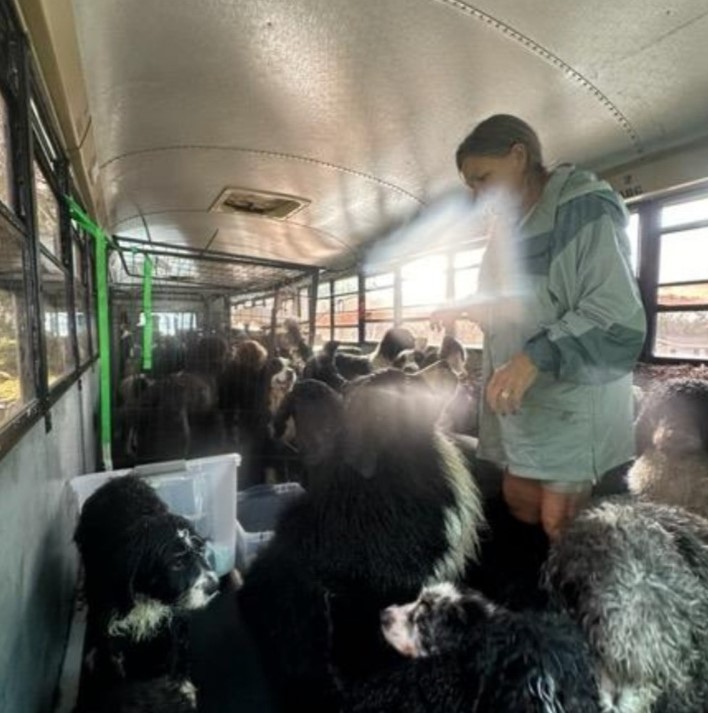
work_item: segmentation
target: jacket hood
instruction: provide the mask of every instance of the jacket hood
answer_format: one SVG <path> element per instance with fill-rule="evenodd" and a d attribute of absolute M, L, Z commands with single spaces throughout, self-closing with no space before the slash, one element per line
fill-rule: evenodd
<path fill-rule="evenodd" d="M 561 164 L 551 174 L 540 200 L 526 222 L 524 232 L 533 235 L 551 230 L 555 222 L 556 211 L 559 207 L 579 198 L 592 194 L 607 202 L 610 207 L 608 211 L 618 225 L 625 226 L 628 219 L 628 213 L 621 198 L 606 181 L 597 178 L 592 172 L 577 168 L 570 164 Z"/>

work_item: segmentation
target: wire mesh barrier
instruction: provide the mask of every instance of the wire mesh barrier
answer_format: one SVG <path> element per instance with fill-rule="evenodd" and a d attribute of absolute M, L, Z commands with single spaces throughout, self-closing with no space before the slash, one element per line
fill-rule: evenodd
<path fill-rule="evenodd" d="M 285 359 L 296 353 L 301 363 L 308 355 L 310 296 L 315 288 L 317 268 L 142 243 L 116 238 L 117 249 L 110 254 L 111 308 L 114 404 L 113 452 L 115 467 L 236 452 L 244 458 L 239 473 L 239 489 L 262 482 L 291 480 L 298 477 L 296 452 L 270 437 L 269 426 L 272 415 L 296 373 Z M 287 340 L 296 323 L 297 345 Z"/>

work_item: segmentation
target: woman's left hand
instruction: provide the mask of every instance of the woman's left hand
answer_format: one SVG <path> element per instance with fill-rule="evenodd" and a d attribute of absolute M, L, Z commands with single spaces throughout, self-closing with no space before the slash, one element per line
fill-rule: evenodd
<path fill-rule="evenodd" d="M 538 369 L 526 353 L 520 352 L 513 357 L 494 372 L 486 390 L 486 397 L 491 410 L 498 414 L 505 415 L 515 413 L 519 410 L 523 396 L 535 380 L 538 374 Z"/>

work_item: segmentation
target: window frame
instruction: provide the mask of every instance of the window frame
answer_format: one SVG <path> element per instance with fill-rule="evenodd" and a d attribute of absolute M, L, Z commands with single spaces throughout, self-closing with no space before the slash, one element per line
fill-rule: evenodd
<path fill-rule="evenodd" d="M 648 197 L 629 201 L 627 206 L 630 212 L 636 212 L 639 216 L 638 265 L 638 282 L 647 317 L 647 336 L 640 358 L 644 362 L 673 364 L 678 363 L 708 363 L 708 357 L 674 356 L 656 354 L 658 315 L 674 312 L 705 312 L 708 308 L 708 304 L 680 305 L 659 305 L 659 287 L 707 283 L 708 279 L 663 283 L 659 280 L 661 240 L 663 236 L 698 228 L 708 227 L 708 215 L 702 220 L 676 224 L 666 228 L 661 227 L 661 210 L 670 205 L 690 202 L 697 199 L 708 197 L 708 179 L 695 186 L 681 189 L 676 189 Z"/>
<path fill-rule="evenodd" d="M 360 342 L 362 317 L 361 310 L 361 292 L 360 277 L 358 273 L 351 273 L 353 274 L 344 275 L 331 280 L 330 289 L 331 338 L 343 344 L 350 345 L 356 345 Z M 355 310 L 347 310 L 337 311 L 337 300 L 355 298 L 356 305 Z M 337 337 L 337 329 L 351 329 L 356 331 L 357 339 L 353 340 L 344 339 Z M 337 324 L 337 314 L 350 314 L 354 312 L 356 318 L 354 324 Z M 352 279 L 353 285 L 345 291 L 341 292 L 337 292 L 337 284 Z"/>
<path fill-rule="evenodd" d="M 65 246 L 70 245 L 70 223 L 63 195 L 78 195 L 69 181 L 68 160 L 53 125 L 41 87 L 30 46 L 14 7 L 6 3 L 0 4 L 0 88 L 7 110 L 9 130 L 8 165 L 11 206 L 0 200 L 0 221 L 16 234 L 16 238 L 21 244 L 23 267 L 22 273 L 28 359 L 26 378 L 34 394 L 0 430 L 0 459 L 40 420 L 44 419 L 46 432 L 52 429 L 51 410 L 58 399 L 90 369 L 97 357 L 91 336 L 91 357 L 80 364 L 75 324 L 72 256 Z M 40 265 L 43 254 L 39 242 L 34 191 L 33 163 L 36 159 L 57 200 L 59 227 L 59 254 L 53 258 L 68 277 L 65 281 L 67 296 L 67 319 L 74 356 L 72 370 L 49 388 L 47 379 L 47 359 L 41 289 Z M 95 295 L 87 284 L 89 309 L 95 314 Z M 86 270 L 93 264 L 88 248 Z"/>

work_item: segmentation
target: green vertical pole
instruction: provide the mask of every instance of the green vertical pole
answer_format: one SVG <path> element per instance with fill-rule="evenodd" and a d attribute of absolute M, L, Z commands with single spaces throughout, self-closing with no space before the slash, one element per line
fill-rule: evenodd
<path fill-rule="evenodd" d="M 149 255 L 144 255 L 143 270 L 143 312 L 144 316 L 143 339 L 143 371 L 151 371 L 152 367 L 153 337 L 152 294 L 153 270 L 153 263 Z"/>
<path fill-rule="evenodd" d="M 112 470 L 112 440 L 111 415 L 110 342 L 107 273 L 107 241 L 104 235 L 96 235 L 96 274 L 98 298 L 100 375 L 101 440 L 104 466 L 104 470 Z"/>
<path fill-rule="evenodd" d="M 86 231 L 94 237 L 96 248 L 96 273 L 99 343 L 100 385 L 100 430 L 104 470 L 112 470 L 111 395 L 110 362 L 110 342 L 108 296 L 107 265 L 107 250 L 109 239 L 107 235 L 89 218 L 72 198 L 66 196 L 72 218 L 84 227 Z"/>

